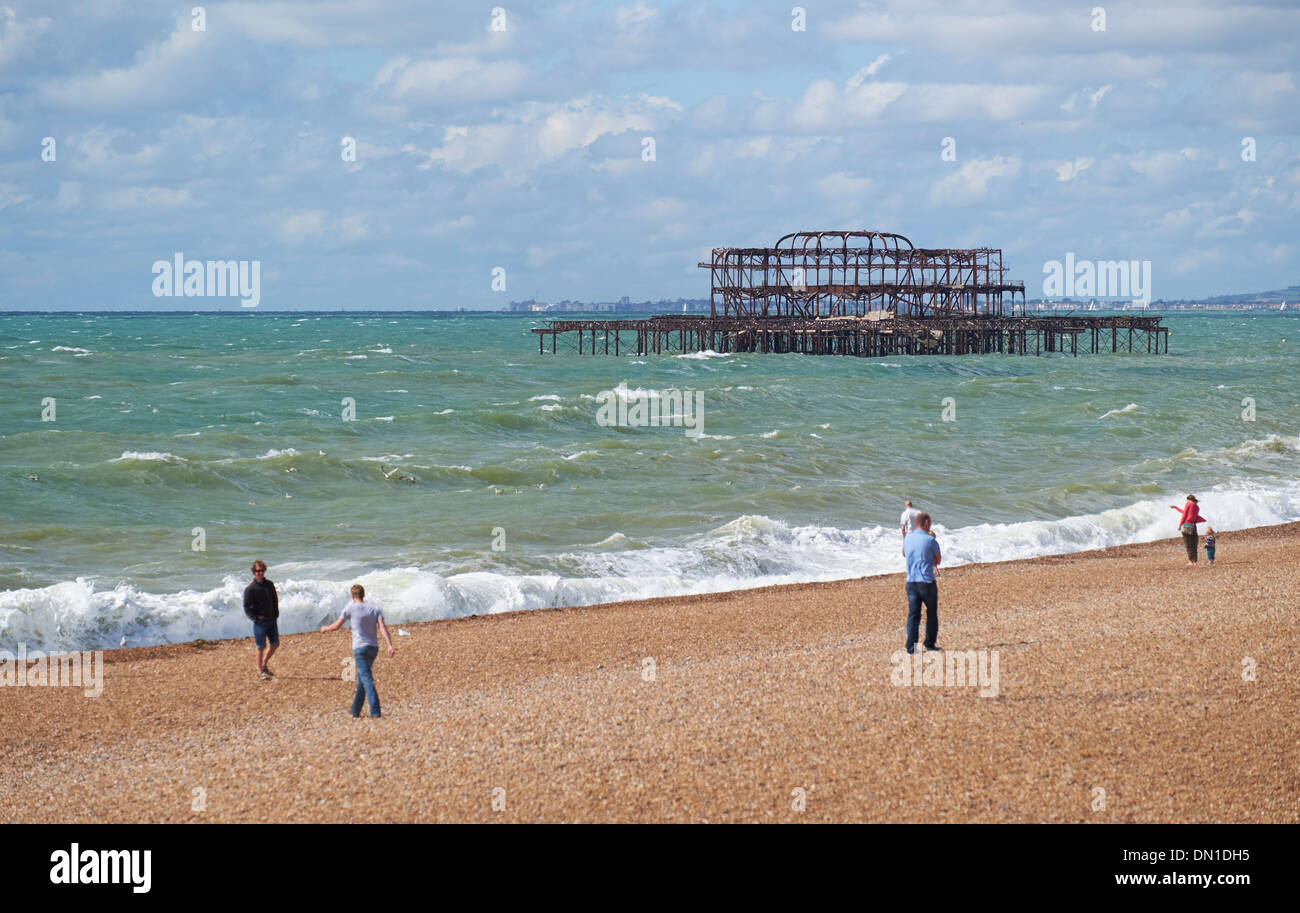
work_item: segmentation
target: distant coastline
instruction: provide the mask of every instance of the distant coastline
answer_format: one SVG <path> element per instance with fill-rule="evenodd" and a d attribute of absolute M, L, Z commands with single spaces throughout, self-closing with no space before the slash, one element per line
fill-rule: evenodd
<path fill-rule="evenodd" d="M 560 311 L 516 311 L 497 309 L 413 309 L 407 308 L 352 310 L 343 309 L 327 310 L 274 309 L 270 308 L 242 309 L 226 307 L 206 310 L 151 309 L 67 310 L 0 310 L 2 316 L 109 316 L 122 317 L 136 315 L 161 316 L 207 316 L 220 315 L 254 319 L 265 314 L 323 317 L 386 315 L 424 316 L 437 318 L 478 317 L 544 318 L 557 313 L 584 314 L 598 314 L 603 312 L 595 309 Z M 1200 302 L 1172 302 L 1154 301 L 1146 308 L 1127 308 L 1168 314 L 1191 313 L 1267 313 L 1279 316 L 1300 316 L 1300 290 L 1294 303 L 1288 299 L 1285 310 L 1278 304 L 1208 304 Z M 1064 300 L 1043 302 L 1032 300 L 1027 303 L 1029 313 L 1038 313 L 1038 304 L 1043 303 L 1045 312 L 1088 311 L 1088 302 Z M 703 311 L 668 311 L 653 308 L 617 312 L 627 316 L 649 316 L 662 313 L 708 313 L 707 305 Z M 1124 309 L 1109 305 L 1096 307 L 1092 313 L 1117 313 Z"/>

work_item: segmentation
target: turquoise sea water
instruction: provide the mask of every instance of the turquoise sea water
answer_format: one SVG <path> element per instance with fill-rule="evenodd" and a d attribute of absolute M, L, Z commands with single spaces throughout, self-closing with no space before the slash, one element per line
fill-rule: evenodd
<path fill-rule="evenodd" d="M 335 616 L 351 583 L 362 581 L 394 622 L 901 570 L 896 527 L 904 496 L 935 514 L 947 564 L 1062 552 L 1175 535 L 1174 505 L 1193 490 L 1214 527 L 1228 530 L 1300 518 L 1300 321 L 1286 314 L 1231 313 L 1170 317 L 1170 354 L 857 358 L 790 355 L 539 356 L 531 319 L 413 314 L 0 315 L 0 466 L 7 489 L 0 532 L 0 647 L 89 648 L 247 635 L 239 600 L 252 558 L 266 559 L 281 593 L 282 632 L 307 630 Z M 597 396 L 625 380 L 631 390 L 701 392 L 704 435 L 692 439 L 679 427 L 621 428 L 596 424 Z M 355 401 L 355 421 L 344 421 L 345 397 Z M 957 420 L 942 420 L 946 397 Z"/>

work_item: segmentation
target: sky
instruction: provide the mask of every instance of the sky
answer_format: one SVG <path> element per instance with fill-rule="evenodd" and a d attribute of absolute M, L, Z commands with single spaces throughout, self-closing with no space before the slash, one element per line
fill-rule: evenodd
<path fill-rule="evenodd" d="M 502 308 L 511 300 L 707 298 L 710 248 L 768 246 L 790 231 L 871 230 L 901 233 L 919 247 L 1001 247 L 1012 277 L 1039 298 L 1050 261 L 1149 260 L 1152 298 L 1195 298 L 1300 285 L 1300 7 L 1292 3 L 1079 3 L 905 0 L 861 3 L 781 2 L 440 3 L 388 0 L 168 3 L 143 0 L 0 2 L 0 310 L 241 309 L 237 296 L 158 296 L 157 262 L 231 260 L 258 263 L 262 310 Z"/>

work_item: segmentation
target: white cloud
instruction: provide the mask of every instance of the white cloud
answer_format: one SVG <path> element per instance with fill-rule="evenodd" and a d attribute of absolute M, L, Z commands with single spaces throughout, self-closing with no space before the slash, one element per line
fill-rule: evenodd
<path fill-rule="evenodd" d="M 794 128 L 827 133 L 841 132 L 848 128 L 878 121 L 886 109 L 906 91 L 906 85 L 896 82 L 860 82 L 852 88 L 841 88 L 829 79 L 819 79 L 812 82 L 791 108 L 785 101 L 770 103 L 760 108 L 755 124 L 759 130 Z"/>
<path fill-rule="evenodd" d="M 466 229 L 472 228 L 476 223 L 476 219 L 470 215 L 465 215 L 454 219 L 444 220 L 434 223 L 430 229 L 431 233 L 437 235 L 452 233 Z"/>
<path fill-rule="evenodd" d="M 870 179 L 852 177 L 846 171 L 839 171 L 822 178 L 817 181 L 818 190 L 827 197 L 837 198 L 858 196 L 866 192 L 872 183 Z"/>
<path fill-rule="evenodd" d="M 924 84 L 916 86 L 900 103 L 900 107 L 917 111 L 913 119 L 922 122 L 978 122 L 981 126 L 990 121 L 1008 121 L 1024 117 L 1048 95 L 1048 88 L 1038 85 L 994 84 Z"/>
<path fill-rule="evenodd" d="M 860 87 L 869 77 L 873 77 L 886 63 L 892 59 L 892 55 L 887 53 L 879 56 L 873 62 L 857 71 L 846 83 L 846 90 L 854 90 Z"/>
<path fill-rule="evenodd" d="M 279 235 L 284 241 L 297 242 L 320 236 L 325 233 L 327 216 L 324 210 L 309 210 L 290 213 L 281 222 L 279 229 Z"/>
<path fill-rule="evenodd" d="M 451 56 L 416 60 L 403 56 L 389 61 L 375 74 L 370 88 L 390 101 L 407 104 L 469 102 L 504 98 L 514 93 L 528 82 L 529 72 L 525 66 L 513 60 L 484 61 L 468 56 Z"/>
<path fill-rule="evenodd" d="M 1176 151 L 1163 151 L 1137 154 L 1129 160 L 1129 166 L 1135 171 L 1150 179 L 1163 181 L 1172 177 L 1189 162 L 1198 161 L 1202 156 L 1201 151 L 1191 148 L 1186 148 Z"/>
<path fill-rule="evenodd" d="M 620 8 L 615 12 L 614 20 L 620 32 L 628 33 L 634 37 L 639 37 L 643 35 L 647 27 L 658 15 L 657 11 L 639 0 L 634 5 Z"/>
<path fill-rule="evenodd" d="M 1257 213 L 1248 209 L 1242 209 L 1237 212 L 1218 216 L 1200 225 L 1196 233 L 1198 238 L 1211 237 L 1230 237 L 1242 235 L 1246 226 L 1256 217 Z"/>
<path fill-rule="evenodd" d="M 682 107 L 669 99 L 642 95 L 612 99 L 590 95 L 559 104 L 534 102 L 518 108 L 501 121 L 468 126 L 460 125 L 446 128 L 441 145 L 432 150 L 422 168 L 437 165 L 464 173 L 494 165 L 513 175 L 524 174 L 569 154 L 588 147 L 598 139 L 632 130 L 649 134 L 682 111 Z"/>
<path fill-rule="evenodd" d="M 492 31 L 489 12 L 494 3 L 481 8 L 471 4 L 442 4 L 434 8 L 425 0 L 253 0 L 220 4 L 220 22 L 233 24 L 255 43 L 318 49 L 418 47 L 431 48 L 438 54 L 473 54 L 510 45 L 522 22 L 515 6 L 507 3 L 509 29 Z M 446 41 L 447 35 L 462 35 L 468 31 L 473 37 L 456 42 Z M 209 30 L 213 30 L 213 14 L 209 8 Z"/>
<path fill-rule="evenodd" d="M 689 167 L 690 173 L 697 177 L 702 177 L 734 167 L 740 161 L 747 160 L 774 165 L 786 165 L 806 156 L 822 144 L 835 141 L 816 136 L 800 136 L 758 135 L 740 139 L 730 139 L 705 145 L 694 157 Z"/>
<path fill-rule="evenodd" d="M 653 200 L 639 209 L 640 216 L 645 219 L 655 221 L 668 221 L 678 219 L 686 214 L 688 207 L 680 200 L 672 198 L 661 198 Z"/>
<path fill-rule="evenodd" d="M 608 158 L 592 166 L 593 170 L 601 172 L 617 177 L 625 177 L 645 168 L 647 164 L 638 156 L 627 156 L 629 157 Z"/>
<path fill-rule="evenodd" d="M 1067 182 L 1072 180 L 1094 163 L 1094 159 L 1090 157 L 1079 157 L 1072 161 L 1068 161 L 1059 166 L 1055 169 L 1058 176 L 1058 181 L 1063 182 Z"/>
<path fill-rule="evenodd" d="M 765 132 L 792 129 L 836 135 L 875 125 L 895 126 L 900 123 L 936 123 L 1004 121 L 1022 117 L 1048 95 L 1048 89 L 1043 86 L 1011 84 L 877 82 L 866 79 L 860 70 L 841 87 L 828 79 L 813 80 L 794 104 L 784 99 L 764 99 L 757 106 L 753 120 L 755 129 Z"/>
<path fill-rule="evenodd" d="M 45 101 L 54 105 L 83 108 L 118 108 L 178 100 L 193 101 L 192 92 L 212 88 L 204 85 L 203 73 L 208 60 L 207 55 L 215 53 L 216 40 L 206 32 L 194 32 L 187 17 L 180 22 L 166 40 L 138 53 L 130 66 L 107 69 L 95 75 L 68 77 L 45 85 L 41 93 Z"/>
<path fill-rule="evenodd" d="M 1224 253 L 1219 249 L 1200 249 L 1181 255 L 1174 263 L 1173 272 L 1178 275 L 1185 275 L 1218 262 L 1222 259 Z"/>
<path fill-rule="evenodd" d="M 115 172 L 119 177 L 123 170 L 131 166 L 152 165 L 160 159 L 162 148 L 155 144 L 145 144 L 133 152 L 120 152 L 115 146 L 128 143 L 132 136 L 126 130 L 92 127 L 73 142 L 78 154 L 73 161 L 76 166 Z"/>
<path fill-rule="evenodd" d="M 427 263 L 420 260 L 413 259 L 391 251 L 387 251 L 374 256 L 374 263 L 378 266 L 385 269 L 422 269 L 427 267 Z"/>
<path fill-rule="evenodd" d="M 46 16 L 20 23 L 13 8 L 4 7 L 0 21 L 3 21 L 3 26 L 0 30 L 0 68 L 4 67 L 18 58 L 26 48 L 50 26 L 51 20 Z"/>
<path fill-rule="evenodd" d="M 368 236 L 370 232 L 364 217 L 360 216 L 345 216 L 339 220 L 339 234 L 341 239 L 345 241 L 353 241 L 362 239 Z"/>
<path fill-rule="evenodd" d="M 163 209 L 192 204 L 193 200 L 187 188 L 178 189 L 156 186 L 147 187 L 126 187 L 108 193 L 105 199 L 105 207 L 112 209 L 141 208 Z"/>
<path fill-rule="evenodd" d="M 60 211 L 67 211 L 78 205 L 80 201 L 80 184 L 76 182 L 68 182 L 60 181 L 59 189 L 54 202 L 55 207 Z"/>
<path fill-rule="evenodd" d="M 1296 104 L 1297 89 L 1292 74 L 1288 72 L 1260 73 L 1250 72 L 1237 74 L 1232 81 L 1232 95 L 1240 102 L 1244 101 L 1251 106 L 1267 109 L 1278 104 Z"/>
<path fill-rule="evenodd" d="M 1247 49 L 1260 43 L 1260 37 L 1293 30 L 1300 22 L 1297 10 L 1278 5 L 1240 6 L 1155 2 L 1110 11 L 1105 34 L 1091 31 L 1091 5 L 1061 7 L 1045 12 L 1036 4 L 957 2 L 950 0 L 883 0 L 855 13 L 827 22 L 821 31 L 837 39 L 896 43 L 966 53 L 978 47 L 995 59 L 1001 51 L 1033 48 L 1105 51 L 1120 47 L 1138 48 L 1167 47 L 1217 47 L 1234 41 Z"/>
<path fill-rule="evenodd" d="M 651 236 L 649 240 L 653 243 L 657 243 L 665 241 L 675 241 L 686 235 L 691 228 L 691 224 L 680 222 L 673 222 L 664 225 L 661 229 Z"/>
<path fill-rule="evenodd" d="M 30 194 L 21 193 L 18 187 L 12 184 L 4 183 L 0 185 L 0 212 L 12 205 L 16 205 L 32 198 Z"/>
<path fill-rule="evenodd" d="M 989 182 L 996 178 L 1013 177 L 1019 174 L 1021 166 L 1019 158 L 1014 156 L 1006 157 L 998 155 L 990 158 L 969 160 L 954 173 L 938 181 L 932 188 L 929 195 L 930 205 L 961 205 L 979 201 L 987 195 Z"/>
<path fill-rule="evenodd" d="M 1112 90 L 1116 87 L 1112 84 L 1106 84 L 1090 94 L 1090 108 L 1095 109 L 1103 98 Z"/>

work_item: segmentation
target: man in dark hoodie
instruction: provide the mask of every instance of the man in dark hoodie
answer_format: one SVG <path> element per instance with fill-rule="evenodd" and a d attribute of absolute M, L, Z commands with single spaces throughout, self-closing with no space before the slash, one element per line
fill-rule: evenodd
<path fill-rule="evenodd" d="M 260 680 L 269 680 L 273 675 L 268 665 L 271 657 L 278 648 L 279 638 L 277 621 L 279 614 L 277 592 L 274 583 L 265 577 L 267 566 L 264 561 L 258 560 L 252 564 L 253 581 L 245 588 L 243 600 L 245 614 L 253 622 L 255 643 L 257 647 L 257 666 Z"/>

